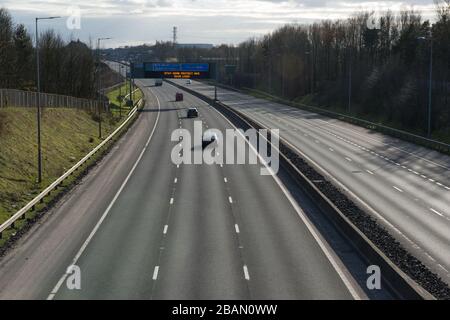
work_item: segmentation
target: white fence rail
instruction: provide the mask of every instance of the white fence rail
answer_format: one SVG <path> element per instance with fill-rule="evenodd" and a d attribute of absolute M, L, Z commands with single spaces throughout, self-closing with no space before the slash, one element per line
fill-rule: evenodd
<path fill-rule="evenodd" d="M 118 133 L 133 117 L 136 113 L 139 107 L 144 103 L 142 99 L 140 99 L 135 106 L 131 111 L 128 116 L 122 124 L 112 133 L 103 141 L 82 159 L 65 173 L 55 181 L 43 191 L 36 197 L 6 221 L 0 225 L 0 239 L 2 238 L 2 234 L 7 228 L 14 227 L 14 223 L 18 220 L 24 218 L 26 213 L 30 210 L 34 208 L 43 198 L 51 193 L 55 189 L 67 178 L 71 175 L 88 160 L 96 153 Z"/>
<path fill-rule="evenodd" d="M 40 96 L 40 102 L 42 107 L 47 107 L 58 108 L 58 107 L 83 109 L 89 111 L 97 111 L 99 107 L 106 111 L 108 110 L 108 101 L 99 101 L 55 94 L 41 93 Z M 0 89 L 0 108 L 7 107 L 37 107 L 37 98 L 38 96 L 37 92 L 17 90 L 13 89 Z"/>

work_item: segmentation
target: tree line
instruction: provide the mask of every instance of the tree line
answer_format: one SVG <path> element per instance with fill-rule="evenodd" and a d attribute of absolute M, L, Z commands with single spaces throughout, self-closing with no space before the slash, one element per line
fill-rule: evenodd
<path fill-rule="evenodd" d="M 61 94 L 85 98 L 95 98 L 95 81 L 96 58 L 91 47 L 79 41 L 65 41 L 52 30 L 46 30 L 40 34 L 39 43 L 40 56 L 41 92 Z M 36 51 L 33 45 L 33 40 L 29 32 L 23 24 L 15 24 L 9 12 L 5 8 L 0 8 L 0 88 L 5 88 L 29 90 L 36 90 Z"/>
<path fill-rule="evenodd" d="M 388 11 L 376 16 L 373 12 L 359 12 L 346 19 L 333 21 L 327 20 L 309 25 L 288 24 L 260 38 L 247 40 L 237 46 L 222 45 L 211 50 L 189 49 L 179 49 L 170 53 L 170 44 L 158 43 L 154 49 L 154 53 L 161 55 L 174 54 L 179 61 L 210 61 L 219 64 L 218 81 L 240 87 L 255 88 L 287 99 L 310 103 L 343 112 L 349 113 L 423 134 L 427 128 L 429 75 L 431 50 L 433 44 L 432 109 L 432 127 L 435 137 L 450 136 L 450 0 L 441 0 L 436 3 L 436 21 L 432 23 L 423 19 L 420 12 L 412 10 L 395 13 Z M 234 76 L 226 71 L 225 65 L 236 65 Z"/>

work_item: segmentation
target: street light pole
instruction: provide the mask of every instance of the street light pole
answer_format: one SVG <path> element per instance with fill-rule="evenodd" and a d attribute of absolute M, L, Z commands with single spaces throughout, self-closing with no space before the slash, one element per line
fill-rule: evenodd
<path fill-rule="evenodd" d="M 431 35 L 430 40 L 430 57 L 429 76 L 429 85 L 428 114 L 428 137 L 431 137 L 431 121 L 432 101 L 432 92 L 433 72 L 433 40 Z"/>
<path fill-rule="evenodd" d="M 308 51 L 304 54 L 308 56 L 309 70 L 309 76 L 308 80 L 309 84 L 308 83 L 309 89 L 309 94 L 313 95 L 311 94 L 313 93 L 312 84 L 312 51 Z"/>
<path fill-rule="evenodd" d="M 133 104 L 132 89 L 133 91 L 132 84 L 132 74 L 131 65 L 131 61 L 129 61 L 130 68 L 129 69 L 129 100 L 130 108 L 132 108 Z"/>
<path fill-rule="evenodd" d="M 216 62 L 215 69 L 215 79 L 214 96 L 214 101 L 218 101 L 217 91 L 218 79 L 219 69 L 218 71 L 219 66 L 218 68 L 218 62 Z"/>
<path fill-rule="evenodd" d="M 36 48 L 36 71 L 37 93 L 37 97 L 36 101 L 37 107 L 37 135 L 38 157 L 38 173 L 37 182 L 40 183 L 42 182 L 42 158 L 41 137 L 41 115 L 40 94 L 41 90 L 40 83 L 40 60 L 39 53 L 40 53 L 39 46 L 38 20 L 50 20 L 59 18 L 61 17 L 49 17 L 41 18 L 35 17 L 35 26 Z"/>
<path fill-rule="evenodd" d="M 122 79 L 123 69 L 123 65 L 119 64 L 119 75 L 120 79 L 119 92 L 119 102 L 120 106 L 119 111 L 120 118 L 122 118 L 122 88 Z"/>
<path fill-rule="evenodd" d="M 100 76 L 100 42 L 103 40 L 108 40 L 112 38 L 98 38 L 97 49 L 97 73 L 98 99 L 98 115 L 99 121 L 98 119 L 99 125 L 99 139 L 102 139 L 101 114 L 101 88 L 100 81 L 101 83 Z"/>
<path fill-rule="evenodd" d="M 348 109 L 347 111 L 349 115 L 351 111 L 351 107 L 352 89 L 352 58 L 350 48 L 349 50 L 349 76 L 348 93 Z"/>
<path fill-rule="evenodd" d="M 418 40 L 426 41 L 430 41 L 430 48 L 429 69 L 429 81 L 428 96 L 428 100 L 427 121 L 427 135 L 430 139 L 431 135 L 432 127 L 431 123 L 432 111 L 432 96 L 433 74 L 433 36 L 430 29 L 430 33 L 428 38 L 426 37 L 419 37 Z"/>

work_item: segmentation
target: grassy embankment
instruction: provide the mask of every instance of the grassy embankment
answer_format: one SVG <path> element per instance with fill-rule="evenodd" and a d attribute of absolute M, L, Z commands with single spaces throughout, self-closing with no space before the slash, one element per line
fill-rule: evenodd
<path fill-rule="evenodd" d="M 32 108 L 25 108 L 10 107 L 0 109 L 0 225 L 81 159 L 102 141 L 98 138 L 98 124 L 96 115 L 78 109 L 56 108 L 44 108 L 42 115 L 42 144 L 43 180 L 41 184 L 36 183 L 37 177 L 37 154 L 36 111 Z M 113 142 L 108 144 L 72 176 L 64 181 L 60 188 L 44 199 L 44 203 L 37 205 L 35 211 L 26 214 L 28 219 L 33 218 L 36 214 L 40 214 L 64 192 L 68 190 L 84 172 L 88 168 L 101 158 Z M 106 137 L 117 128 L 125 118 L 130 108 L 124 106 L 121 120 L 118 116 L 118 109 L 113 107 L 110 113 L 102 115 L 102 137 Z M 3 233 L 0 243 L 0 247 L 28 221 L 20 220 L 15 224 L 15 228 Z M 137 95 L 142 96 L 140 90 Z"/>
<path fill-rule="evenodd" d="M 121 113 L 123 117 L 132 109 L 126 105 L 126 100 L 129 99 L 129 80 L 121 86 L 107 93 L 107 97 L 108 97 L 112 106 L 111 111 L 115 117 L 119 117 Z M 142 91 L 138 89 L 133 91 L 132 97 L 134 102 L 136 102 L 142 98 Z"/>

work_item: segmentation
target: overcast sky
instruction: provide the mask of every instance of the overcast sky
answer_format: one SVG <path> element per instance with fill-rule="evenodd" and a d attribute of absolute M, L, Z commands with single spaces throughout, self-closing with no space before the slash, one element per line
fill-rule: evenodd
<path fill-rule="evenodd" d="M 412 8 L 422 11 L 425 18 L 435 19 L 433 0 L 383 1 L 341 0 L 173 0 L 53 0 L 0 0 L 0 6 L 9 9 L 17 23 L 23 23 L 34 33 L 34 16 L 59 15 L 65 18 L 51 22 L 41 21 L 40 25 L 42 29 L 53 27 L 66 39 L 72 38 L 87 41 L 101 37 L 113 37 L 104 46 L 111 47 L 148 43 L 153 43 L 157 40 L 171 41 L 173 25 L 178 27 L 178 43 L 221 43 L 236 44 L 250 37 L 258 37 L 286 23 L 306 23 L 323 19 L 346 18 L 353 12 L 368 9 L 379 11 L 390 9 L 396 12 L 402 8 Z M 78 10 L 80 14 L 81 29 L 68 29 L 66 17 L 74 13 L 76 17 Z M 77 19 L 71 19 L 69 25 L 77 27 Z"/>

